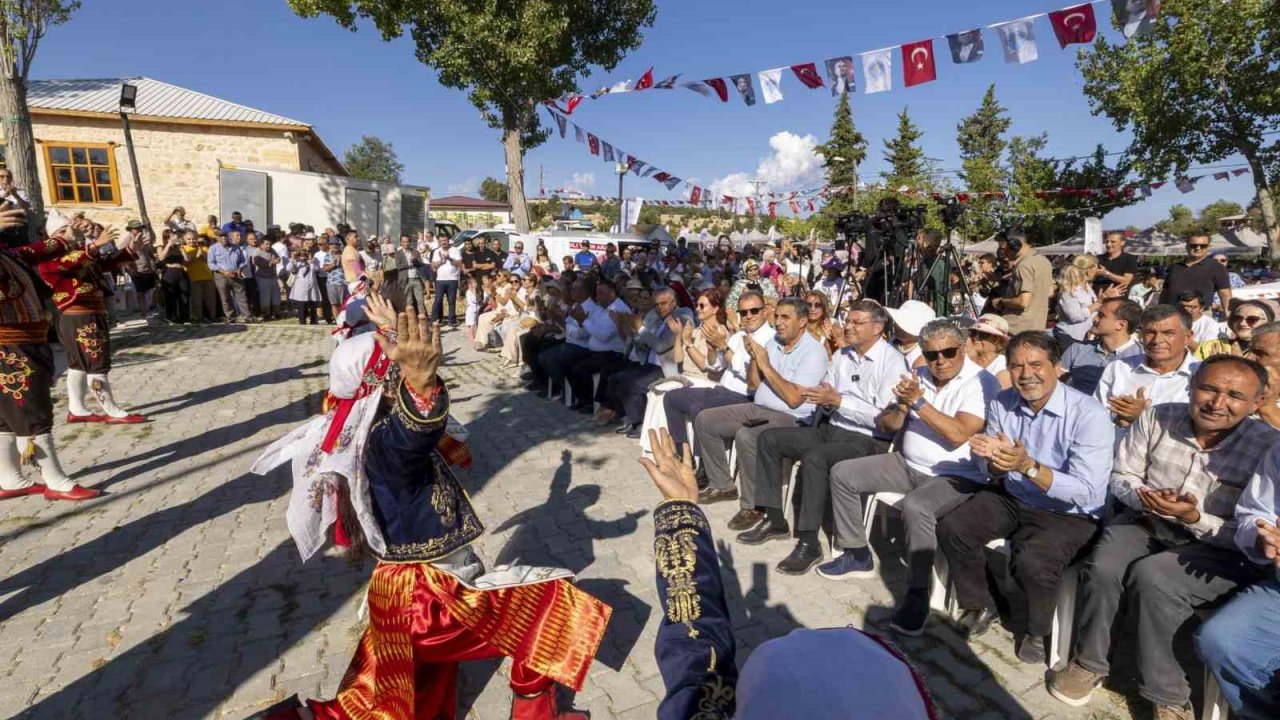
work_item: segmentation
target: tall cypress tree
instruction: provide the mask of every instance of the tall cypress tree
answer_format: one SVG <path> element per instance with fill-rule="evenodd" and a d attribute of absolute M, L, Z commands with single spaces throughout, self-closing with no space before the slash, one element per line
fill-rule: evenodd
<path fill-rule="evenodd" d="M 923 188 L 927 185 L 928 173 L 923 150 L 919 147 L 918 143 L 923 134 L 911 119 L 905 107 L 899 115 L 898 134 L 893 139 L 884 141 L 885 151 L 884 158 L 890 170 L 881 174 L 889 188 L 899 188 L 904 186 L 912 188 Z"/>
<path fill-rule="evenodd" d="M 978 193 L 999 192 L 1005 190 L 1005 173 L 1000 162 L 1008 143 L 1004 136 L 1012 124 L 1005 110 L 996 99 L 994 84 L 989 87 L 978 110 L 961 121 L 957 128 L 962 170 L 959 175 L 964 190 L 972 194 L 972 205 L 961 227 L 972 241 L 984 240 L 997 229 L 997 223 L 990 215 L 991 206 L 996 202 L 978 197 Z"/>
<path fill-rule="evenodd" d="M 847 188 L 846 192 L 832 193 L 821 212 L 819 223 L 819 232 L 832 233 L 835 218 L 856 209 L 854 189 L 858 179 L 858 167 L 866 159 L 867 141 L 854 125 L 847 90 L 840 97 L 835 110 L 833 124 L 827 142 L 817 146 L 814 150 L 822 156 L 828 185 L 833 188 L 838 187 Z"/>

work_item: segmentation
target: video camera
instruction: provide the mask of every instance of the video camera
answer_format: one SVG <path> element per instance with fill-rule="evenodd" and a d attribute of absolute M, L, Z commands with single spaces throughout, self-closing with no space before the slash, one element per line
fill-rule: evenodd
<path fill-rule="evenodd" d="M 864 242 L 863 257 L 867 263 L 874 262 L 886 253 L 900 257 L 908 250 L 918 231 L 925 226 L 926 209 L 924 205 L 902 206 L 896 198 L 889 197 L 881 200 L 874 214 L 854 212 L 838 216 L 835 221 L 835 229 L 850 241 L 861 237 Z"/>

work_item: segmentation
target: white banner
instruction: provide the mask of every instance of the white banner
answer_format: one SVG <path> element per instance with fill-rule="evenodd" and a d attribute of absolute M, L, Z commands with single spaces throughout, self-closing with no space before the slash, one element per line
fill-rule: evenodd
<path fill-rule="evenodd" d="M 866 53 L 861 55 L 865 88 L 866 94 L 888 91 L 892 89 L 892 49 L 885 49 Z"/>
<path fill-rule="evenodd" d="M 1038 50 L 1034 27 L 1032 19 L 1021 19 L 993 26 L 999 36 L 1004 53 L 1006 63 L 1024 64 L 1038 59 Z"/>
<path fill-rule="evenodd" d="M 1100 218 L 1096 217 L 1087 217 L 1084 222 L 1084 252 L 1088 254 L 1097 255 L 1102 255 L 1105 251 L 1103 236 L 1102 222 Z"/>

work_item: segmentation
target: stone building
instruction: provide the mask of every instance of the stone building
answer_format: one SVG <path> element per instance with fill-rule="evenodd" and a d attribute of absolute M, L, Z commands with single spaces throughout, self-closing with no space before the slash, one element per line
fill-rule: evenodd
<path fill-rule="evenodd" d="M 175 206 L 185 207 L 187 218 L 198 224 L 219 211 L 219 168 L 243 165 L 346 176 L 346 169 L 309 124 L 234 103 L 148 78 L 31 81 L 28 91 L 44 202 L 68 215 L 82 210 L 99 222 L 119 224 L 140 216 L 119 110 L 120 87 L 126 83 L 137 86 L 136 108 L 129 118 L 148 213 L 153 226 L 161 226 Z"/>
<path fill-rule="evenodd" d="M 455 195 L 432 199 L 430 207 L 430 214 L 433 218 L 450 220 L 466 227 L 491 227 L 498 224 L 506 224 L 511 222 L 512 209 L 510 204 L 463 196 Z"/>

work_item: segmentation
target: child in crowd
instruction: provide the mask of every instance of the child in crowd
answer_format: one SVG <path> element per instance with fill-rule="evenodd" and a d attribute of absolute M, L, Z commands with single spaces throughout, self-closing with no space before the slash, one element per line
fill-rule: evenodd
<path fill-rule="evenodd" d="M 480 310 L 479 294 L 474 277 L 466 274 L 464 282 L 465 314 L 465 325 L 468 339 L 474 342 L 475 338 L 475 330 Z"/>

